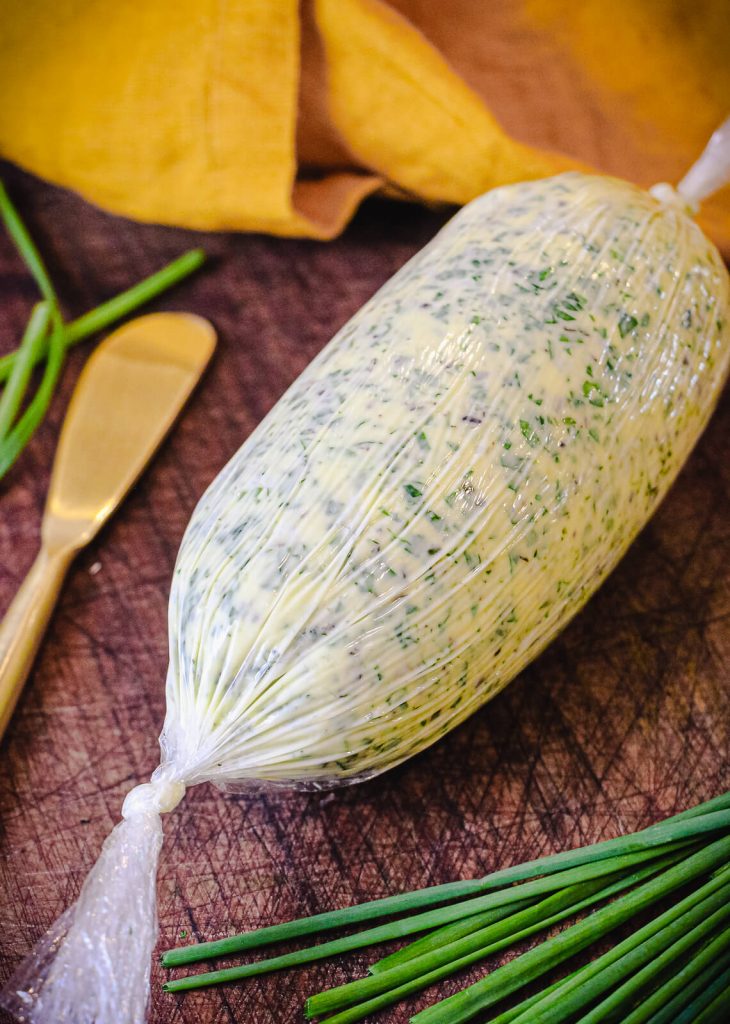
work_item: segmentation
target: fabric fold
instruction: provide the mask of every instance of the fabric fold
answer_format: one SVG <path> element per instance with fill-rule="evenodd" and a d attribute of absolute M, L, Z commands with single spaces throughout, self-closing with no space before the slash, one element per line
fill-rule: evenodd
<path fill-rule="evenodd" d="M 728 77 L 716 58 L 730 46 L 730 23 L 723 13 L 724 0 L 703 0 L 701 13 L 687 0 L 668 5 L 652 0 L 639 6 L 620 0 L 619 50 L 600 62 L 611 20 L 599 0 L 586 0 L 577 17 L 564 17 L 568 1 L 518 0 L 507 6 L 470 0 L 278 0 L 177 0 L 173 8 L 167 1 L 27 0 L 6 11 L 0 41 L 0 154 L 48 180 L 73 189 L 103 208 L 135 219 L 209 230 L 242 230 L 329 239 L 341 232 L 363 199 L 377 191 L 428 202 L 460 204 L 497 185 L 554 174 L 566 169 L 594 167 L 645 184 L 680 174 L 695 156 L 708 133 L 708 121 L 726 116 Z M 730 247 L 730 190 L 725 189 L 704 211 L 704 225 L 726 252 Z M 686 116 L 666 113 L 674 97 Z M 682 82 L 665 81 L 671 67 L 677 67 Z"/>

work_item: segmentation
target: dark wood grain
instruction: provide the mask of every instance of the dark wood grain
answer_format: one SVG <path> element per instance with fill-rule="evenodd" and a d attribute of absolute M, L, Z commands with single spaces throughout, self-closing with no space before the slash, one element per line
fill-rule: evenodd
<path fill-rule="evenodd" d="M 379 780 L 322 796 L 263 791 L 228 797 L 209 786 L 195 788 L 168 818 L 159 879 L 161 946 L 174 944 L 183 931 L 201 939 L 435 882 L 474 875 L 501 865 L 633 829 L 723 790 L 730 784 L 730 458 L 730 397 L 727 393 L 710 427 L 665 504 L 604 588 L 549 651 L 493 702 L 436 747 Z M 100 213 L 76 197 L 7 168 L 5 177 L 53 271 L 70 317 L 88 308 L 201 240 L 213 258 L 210 268 L 157 304 L 157 308 L 191 309 L 212 319 L 221 336 L 213 365 L 173 434 L 111 524 L 74 565 L 36 667 L 0 753 L 0 968 L 3 978 L 77 893 L 132 784 L 145 780 L 156 764 L 166 662 L 166 608 L 171 570 L 181 536 L 199 494 L 290 382 L 337 329 L 379 285 L 438 229 L 446 214 L 381 202 L 367 204 L 343 238 L 328 245 L 245 236 L 206 236 L 126 222 Z M 160 969 L 154 968 L 153 1024 L 214 1024 L 237 1020 L 274 1024 L 298 1020 L 304 994 L 347 978 L 364 960 L 356 956 L 337 964 L 176 999 L 159 994 Z M 0 610 L 6 607 L 35 553 L 40 516 L 59 423 L 86 353 L 74 351 L 49 419 L 18 465 L 0 486 Z M 14 347 L 34 297 L 33 288 L 6 238 L 0 238 L 0 349 Z M 400 1023 L 432 994 L 383 1016 Z"/>

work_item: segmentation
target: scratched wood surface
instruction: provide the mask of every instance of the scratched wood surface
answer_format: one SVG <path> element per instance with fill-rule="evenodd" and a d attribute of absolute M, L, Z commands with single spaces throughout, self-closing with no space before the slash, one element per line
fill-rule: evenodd
<path fill-rule="evenodd" d="M 172 945 L 183 935 L 204 939 L 429 883 L 470 876 L 536 855 L 619 834 L 717 793 L 730 785 L 730 458 L 730 394 L 726 394 L 716 415 L 669 498 L 604 588 L 548 652 L 495 700 L 439 745 L 384 777 L 362 786 L 320 795 L 260 791 L 229 797 L 206 785 L 193 790 L 165 823 L 166 838 L 159 874 L 161 947 Z M 210 268 L 155 306 L 191 310 L 211 318 L 220 332 L 220 347 L 213 365 L 168 442 L 114 520 L 74 566 L 27 689 L 0 752 L 0 975 L 7 974 L 75 895 L 119 813 L 124 794 L 156 767 L 166 661 L 166 606 L 173 561 L 186 523 L 202 490 L 312 356 L 377 287 L 439 228 L 446 214 L 375 201 L 365 207 L 342 239 L 329 245 L 229 235 L 202 238 L 212 257 Z M 133 224 L 102 214 L 76 197 L 6 167 L 4 175 L 52 269 L 69 316 L 74 316 L 202 240 L 190 233 Z M 154 967 L 151 1019 L 155 1024 L 207 1024 L 243 1020 L 258 1024 L 298 1021 L 304 994 L 352 977 L 366 959 L 354 956 L 339 963 L 176 999 L 159 993 L 162 971 Z M 5 608 L 32 560 L 58 427 L 86 351 L 73 351 L 50 417 L 16 468 L 0 486 L 0 610 Z M 6 238 L 0 238 L 0 348 L 14 347 L 34 297 L 33 288 Z M 384 1022 L 405 1022 L 413 1008 L 434 1000 L 432 992 L 384 1015 Z M 464 979 L 440 987 L 447 994 Z"/>

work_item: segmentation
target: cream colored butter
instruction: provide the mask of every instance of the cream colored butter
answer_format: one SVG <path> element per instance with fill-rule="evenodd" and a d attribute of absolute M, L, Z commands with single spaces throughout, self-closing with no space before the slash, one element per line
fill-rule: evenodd
<path fill-rule="evenodd" d="M 605 578 L 660 501 L 697 439 L 718 397 L 730 358 L 728 275 L 715 249 L 680 208 L 616 180 L 572 174 L 494 191 L 467 206 L 343 328 L 283 397 L 210 487 L 192 517 L 176 566 L 170 608 L 171 660 L 164 748 L 190 781 L 257 779 L 312 784 L 346 781 L 376 773 L 423 749 L 496 693 L 557 634 Z"/>

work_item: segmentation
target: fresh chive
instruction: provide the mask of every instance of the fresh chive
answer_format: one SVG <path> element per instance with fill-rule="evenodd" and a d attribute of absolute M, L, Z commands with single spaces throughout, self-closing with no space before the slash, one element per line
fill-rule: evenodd
<path fill-rule="evenodd" d="M 56 320 L 52 329 L 47 360 L 42 380 L 32 400 L 14 428 L 0 443 L 0 480 L 12 466 L 34 433 L 43 418 L 50 402 L 65 356 L 64 332 L 60 320 Z"/>
<path fill-rule="evenodd" d="M 429 975 L 404 985 L 400 988 L 383 994 L 365 1002 L 349 1008 L 326 1019 L 320 1024 L 353 1024 L 411 995 L 436 982 L 447 975 L 444 969 L 434 971 Z M 510 1024 L 514 1017 L 514 1010 L 509 1010 L 492 1020 L 489 1024 Z M 541 992 L 525 1001 L 521 1006 L 526 1006 L 531 1002 L 535 1002 L 546 993 Z M 558 987 L 561 982 L 556 982 L 548 991 Z"/>
<path fill-rule="evenodd" d="M 8 232 L 37 284 L 42 296 L 48 301 L 52 308 L 58 309 L 59 305 L 55 290 L 39 252 L 28 231 L 21 219 L 2 182 L 0 182 L 0 215 Z"/>
<path fill-rule="evenodd" d="M 46 366 L 42 380 L 34 397 L 18 423 L 0 443 L 0 479 L 12 465 L 44 416 L 51 399 L 65 356 L 64 326 L 56 293 L 42 259 L 29 233 L 12 202 L 2 182 L 0 182 L 0 215 L 23 260 L 34 278 L 41 294 L 48 304 L 51 329 Z M 10 404 L 15 404 L 18 394 L 11 394 Z M 32 348 L 41 348 L 35 341 Z"/>
<path fill-rule="evenodd" d="M 695 815 L 668 819 L 639 832 L 588 846 L 543 857 L 523 864 L 500 870 L 482 878 L 448 883 L 319 914 L 247 932 L 226 938 L 169 950 L 162 954 L 162 965 L 171 967 L 231 954 L 359 923 L 447 902 L 571 868 L 622 855 L 639 853 L 659 846 L 692 838 L 706 833 L 730 828 L 730 793 L 722 801 L 714 800 L 708 814 L 700 813 L 701 804 Z"/>
<path fill-rule="evenodd" d="M 631 1006 L 633 1002 L 658 974 L 672 966 L 676 959 L 713 935 L 715 929 L 723 924 L 730 915 L 730 905 L 727 901 L 728 895 L 727 889 L 723 895 L 725 904 L 697 923 L 649 963 L 628 978 L 588 1013 L 580 1018 L 580 1024 L 599 1024 L 612 1016 L 616 1012 L 620 1012 L 627 1006 Z M 704 906 L 693 915 L 685 915 L 687 923 L 696 916 L 697 912 L 707 914 Z M 727 948 L 730 938 L 730 933 L 725 938 L 723 948 Z M 661 932 L 657 938 L 666 939 Z M 684 921 L 677 923 L 680 928 Z"/>
<path fill-rule="evenodd" d="M 487 954 L 482 951 L 462 958 L 455 964 L 446 964 L 388 991 L 369 999 L 326 1019 L 322 1024 L 352 1024 L 429 986 L 483 958 Z M 592 896 L 575 905 L 567 914 L 576 913 L 590 905 L 599 902 L 613 894 L 621 883 L 624 888 L 641 880 L 655 865 L 641 869 L 632 875 L 599 891 Z M 544 926 L 550 926 L 547 921 Z"/>
<path fill-rule="evenodd" d="M 199 248 L 188 251 L 148 277 L 70 323 L 67 328 L 69 344 L 74 344 L 104 329 L 137 309 L 188 276 L 202 265 L 206 258 L 204 251 Z"/>
<path fill-rule="evenodd" d="M 490 1019 L 489 1024 L 512 1024 L 526 1011 L 536 1005 L 547 996 L 561 988 L 565 982 L 570 980 L 578 973 L 577 971 L 570 974 L 566 977 L 555 982 L 548 987 L 525 999 L 516 1006 L 509 1009 L 501 1013 L 497 1017 Z"/>
<path fill-rule="evenodd" d="M 570 1018 L 637 967 L 641 967 L 654 956 L 659 954 L 677 937 L 682 935 L 696 920 L 700 920 L 727 899 L 730 880 L 726 874 L 717 876 L 632 934 L 598 958 L 577 971 L 571 979 L 566 979 L 555 993 L 544 995 L 536 1006 L 521 1008 L 519 1015 L 514 1018 L 516 1024 L 529 1024 L 537 1013 L 542 1024 L 552 1024 Z"/>
<path fill-rule="evenodd" d="M 68 327 L 64 325 L 57 296 L 49 275 L 37 248 L 4 187 L 0 181 L 0 217 L 32 275 L 46 303 L 46 314 L 34 312 L 20 348 L 0 359 L 0 382 L 8 381 L 0 403 L 0 478 L 8 471 L 33 435 L 48 409 L 64 360 L 67 347 L 123 317 L 200 266 L 205 257 L 201 250 L 193 250 L 130 289 L 81 317 Z M 45 358 L 46 364 L 40 385 L 19 421 L 12 427 L 13 419 L 22 405 L 32 368 Z M 44 314 L 48 319 L 41 330 L 40 319 Z"/>
<path fill-rule="evenodd" d="M 496 929 L 499 934 L 526 927 L 525 922 L 542 919 L 548 911 L 542 910 L 544 902 L 534 905 L 535 897 L 543 894 L 533 886 L 525 886 L 406 918 L 290 953 L 236 967 L 194 975 L 168 982 L 164 986 L 165 991 L 180 991 L 230 982 L 306 963 L 384 942 L 433 927 L 486 909 L 487 913 L 478 913 L 481 919 L 480 940 L 487 929 Z M 593 866 L 594 873 L 585 884 L 600 888 L 605 871 L 605 864 Z M 564 889 L 557 897 L 575 904 L 573 890 Z M 614 874 L 625 871 L 628 865 L 611 862 Z M 532 889 L 528 897 L 522 890 Z"/>
<path fill-rule="evenodd" d="M 415 1024 L 460 1024 L 547 972 L 553 967 L 579 952 L 642 910 L 681 886 L 727 862 L 730 852 L 730 836 L 715 841 L 650 881 L 558 935 L 496 970 L 487 978 L 419 1013 L 412 1019 Z"/>
<path fill-rule="evenodd" d="M 163 987 L 165 991 L 189 990 L 233 981 L 315 961 L 379 943 L 385 942 L 432 927 L 439 922 L 443 910 L 452 911 L 456 909 L 450 907 L 388 923 L 370 929 L 293 952 L 232 968 L 192 975 L 165 983 Z M 477 916 L 496 922 L 515 914 L 515 906 L 511 903 Z"/>
<path fill-rule="evenodd" d="M 667 1002 L 648 1020 L 646 1024 L 677 1024 L 682 1018 L 691 1022 L 699 1011 L 696 1000 L 704 996 L 715 982 L 719 982 L 719 992 L 726 985 L 730 985 L 730 952 L 725 955 L 694 977 L 693 966 L 696 960 L 692 959 L 676 977 L 687 981 L 678 993 Z M 683 1012 L 686 1008 L 691 1014 L 686 1018 Z M 711 1002 L 715 995 L 711 995 L 707 1002 Z"/>
<path fill-rule="evenodd" d="M 694 1010 L 702 1010 L 695 1016 L 678 1019 L 676 1024 L 726 1024 L 730 1016 L 730 980 L 725 976 L 723 988 L 718 984 L 712 986 L 712 992 L 707 994 L 708 998 L 702 1000 L 702 1007 L 698 1006 L 701 1000 L 697 1000 Z"/>
<path fill-rule="evenodd" d="M 702 978 L 704 987 L 714 976 L 721 973 L 722 965 L 730 962 L 730 930 L 726 930 L 715 937 L 693 956 L 684 967 L 678 970 L 659 988 L 649 996 L 633 1011 L 625 1019 L 622 1024 L 655 1024 L 659 1010 L 677 997 L 682 999 L 682 1005 L 689 1001 L 688 990 L 691 982 L 697 977 Z M 663 1018 L 670 1022 L 674 1020 L 673 1016 Z M 711 971 L 709 980 L 705 975 Z"/>
<path fill-rule="evenodd" d="M 623 889 L 642 881 L 650 873 L 656 874 L 657 867 L 654 863 L 629 874 L 625 864 L 613 874 L 621 875 L 605 886 L 605 878 L 582 881 L 549 896 L 538 904 L 521 911 L 504 921 L 487 927 L 461 939 L 443 944 L 389 969 L 351 983 L 321 992 L 306 1001 L 307 1016 L 319 1016 L 393 989 L 400 989 L 403 985 L 420 978 L 424 984 L 431 984 L 423 980 L 439 969 L 439 977 L 445 977 L 533 934 L 565 919 Z"/>
<path fill-rule="evenodd" d="M 535 906 L 541 897 L 534 895 L 530 898 L 519 900 L 511 900 L 484 912 L 462 917 L 452 923 L 444 924 L 392 955 L 395 962 L 390 964 L 391 957 L 382 958 L 368 970 L 370 974 L 381 973 L 400 963 L 413 959 L 430 950 L 456 941 L 503 919 Z M 457 905 L 453 909 L 486 899 L 491 897 L 482 897 L 477 900 Z"/>
<path fill-rule="evenodd" d="M 45 340 L 44 336 L 49 323 L 51 309 L 49 301 L 45 300 L 34 306 L 6 386 L 0 398 L 0 440 L 4 438 L 10 428 L 23 401 L 33 367 L 38 358 L 38 353 Z"/>
<path fill-rule="evenodd" d="M 369 967 L 368 973 L 373 975 L 382 973 L 440 947 L 458 940 L 482 928 L 488 923 L 486 914 L 479 914 L 440 927 L 392 954 L 381 959 Z M 509 913 L 515 913 L 521 904 L 514 904 L 509 907 Z"/>
<path fill-rule="evenodd" d="M 173 967 L 208 959 L 216 958 L 331 930 L 342 928 L 383 917 L 431 906 L 482 891 L 481 883 L 477 880 L 466 883 L 450 883 L 425 890 L 405 893 L 368 902 L 339 910 L 330 911 L 250 931 L 226 938 L 168 950 L 162 954 L 161 961 L 165 967 Z"/>
<path fill-rule="evenodd" d="M 192 249 L 145 279 L 66 325 L 66 347 L 71 346 L 108 327 L 179 282 L 201 266 L 206 259 L 202 249 Z M 18 350 L 0 358 L 0 383 L 8 378 L 18 354 Z M 47 342 L 45 338 L 42 347 L 35 359 L 34 366 L 47 354 Z"/>
<path fill-rule="evenodd" d="M 351 1024 L 362 1019 L 415 993 L 488 956 L 493 952 L 516 940 L 521 933 L 516 933 L 512 936 L 504 935 L 504 941 L 496 941 L 490 946 L 481 946 L 472 952 L 460 956 L 457 960 L 443 963 L 425 972 L 411 976 L 402 972 L 400 983 L 341 1010 L 332 1017 L 327 1017 L 323 1024 Z M 312 1017 L 330 1010 L 335 1007 L 327 1008 L 324 999 L 330 992 L 324 992 L 308 1000 L 306 1006 L 307 1017 Z M 373 982 L 380 980 L 382 985 L 383 974 L 361 980 Z M 541 927 L 549 927 L 553 918 L 543 918 Z M 557 897 L 553 896 L 548 899 L 554 903 Z M 357 993 L 357 998 L 362 998 L 364 992 Z M 568 909 L 567 914 L 574 912 Z"/>
<path fill-rule="evenodd" d="M 709 800 L 689 808 L 670 817 L 665 821 L 681 821 L 717 811 L 730 809 L 730 790 Z"/>
<path fill-rule="evenodd" d="M 673 850 L 662 857 L 648 858 L 646 853 L 628 858 L 613 859 L 593 866 L 585 866 L 532 882 L 521 884 L 505 891 L 504 895 L 523 893 L 528 893 L 534 897 L 544 895 L 572 884 L 578 884 L 608 874 L 627 871 L 631 868 L 638 868 L 643 861 L 650 860 L 648 868 L 640 873 L 642 878 L 664 869 L 688 854 L 682 849 L 678 851 Z M 450 935 L 447 928 L 440 928 L 377 962 L 370 967 L 370 973 L 380 973 L 441 946 L 446 942 L 460 937 L 457 931 Z M 627 884 L 622 873 L 620 878 L 606 890 L 606 896 L 625 889 Z M 450 926 L 455 929 L 466 927 L 471 919 Z M 480 900 L 497 899 L 504 894 L 498 893 L 493 896 L 481 897 Z"/>
<path fill-rule="evenodd" d="M 381 973 L 370 975 L 347 984 L 323 991 L 306 999 L 305 1010 L 307 1018 L 318 1017 L 362 1002 L 391 990 L 398 990 L 407 983 L 429 977 L 434 971 L 438 971 L 440 978 L 446 977 L 562 920 L 576 912 L 575 907 L 600 888 L 600 882 L 594 881 L 571 887 L 548 897 L 535 906 L 519 912 L 502 921 L 479 930 L 472 934 L 447 944 Z"/>

